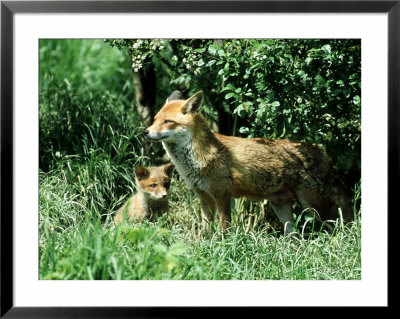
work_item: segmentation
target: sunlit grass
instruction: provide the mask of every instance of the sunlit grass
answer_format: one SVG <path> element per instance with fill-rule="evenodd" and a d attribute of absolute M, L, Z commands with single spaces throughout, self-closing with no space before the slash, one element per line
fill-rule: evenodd
<path fill-rule="evenodd" d="M 106 192 L 106 188 L 96 187 L 91 191 L 78 191 L 82 185 L 75 185 L 61 176 L 67 176 L 61 173 L 59 178 L 55 172 L 42 173 L 40 192 L 40 278 L 45 279 L 206 279 L 214 280 L 243 279 L 249 280 L 262 279 L 283 280 L 336 279 L 361 279 L 360 218 L 346 226 L 337 221 L 332 233 L 320 232 L 311 234 L 294 236 L 283 236 L 267 227 L 262 227 L 247 229 L 241 224 L 234 225 L 229 232 L 220 232 L 215 226 L 213 232 L 208 234 L 203 238 L 200 234 L 199 201 L 192 192 L 185 188 L 181 181 L 174 179 L 171 190 L 171 212 L 154 223 L 146 221 L 139 223 L 130 222 L 117 227 L 112 223 L 113 211 L 123 202 L 117 200 L 106 208 L 98 199 L 105 197 L 99 192 Z"/>

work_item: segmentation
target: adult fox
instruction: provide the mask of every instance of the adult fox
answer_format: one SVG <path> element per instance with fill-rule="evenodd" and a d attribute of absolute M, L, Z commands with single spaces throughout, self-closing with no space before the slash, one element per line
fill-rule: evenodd
<path fill-rule="evenodd" d="M 205 119 L 199 112 L 203 99 L 203 92 L 198 92 L 186 100 L 181 99 L 181 93 L 176 91 L 167 99 L 166 103 L 156 115 L 153 124 L 144 132 L 148 140 L 161 142 L 167 154 L 186 183 L 200 198 L 204 229 L 217 210 L 223 230 L 229 227 L 231 219 L 231 197 L 245 197 L 251 200 L 259 200 L 266 199 L 270 201 L 276 214 L 285 227 L 286 232 L 293 232 L 293 201 L 298 200 L 302 207 L 315 209 L 322 219 L 336 219 L 340 207 L 345 220 L 350 220 L 352 216 L 351 204 L 335 171 L 331 160 L 323 150 L 312 144 L 283 140 L 256 138 L 249 139 L 222 135 L 211 131 Z"/>

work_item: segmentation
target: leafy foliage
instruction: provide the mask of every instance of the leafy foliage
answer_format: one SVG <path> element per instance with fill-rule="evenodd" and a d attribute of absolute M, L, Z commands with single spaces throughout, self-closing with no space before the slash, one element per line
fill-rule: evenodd
<path fill-rule="evenodd" d="M 200 89 L 206 93 L 206 101 L 203 112 L 209 120 L 217 123 L 221 133 L 251 137 L 286 138 L 316 143 L 324 146 L 337 164 L 337 168 L 347 177 L 351 185 L 359 180 L 360 172 L 361 106 L 361 40 L 345 39 L 336 40 L 300 39 L 277 40 L 279 39 L 185 40 L 174 39 L 168 40 L 138 40 L 111 40 L 111 44 L 121 49 L 127 48 L 136 71 L 148 63 L 153 63 L 157 68 L 157 75 L 171 79 L 168 85 L 159 83 L 160 94 L 167 94 L 178 88 L 188 95 Z"/>

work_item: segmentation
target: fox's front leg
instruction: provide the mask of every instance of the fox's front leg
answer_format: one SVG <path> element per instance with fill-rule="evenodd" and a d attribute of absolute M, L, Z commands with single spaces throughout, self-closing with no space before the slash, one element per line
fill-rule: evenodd
<path fill-rule="evenodd" d="M 227 193 L 219 194 L 216 200 L 217 209 L 220 221 L 220 226 L 223 230 L 228 229 L 231 225 L 231 197 L 230 193 L 226 192 Z"/>
<path fill-rule="evenodd" d="M 212 222 L 214 217 L 216 205 L 214 198 L 210 196 L 210 195 L 203 191 L 197 191 L 196 193 L 199 195 L 201 203 L 201 207 L 202 227 L 202 231 L 203 233 L 208 232 L 210 222 Z"/>

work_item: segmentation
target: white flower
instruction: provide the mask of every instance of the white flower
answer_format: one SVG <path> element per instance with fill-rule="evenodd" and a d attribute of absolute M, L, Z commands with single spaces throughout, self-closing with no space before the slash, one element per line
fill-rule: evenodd
<path fill-rule="evenodd" d="M 133 48 L 137 49 L 143 42 L 142 40 L 138 40 L 133 44 Z"/>

